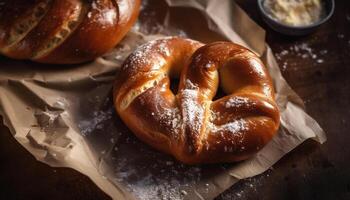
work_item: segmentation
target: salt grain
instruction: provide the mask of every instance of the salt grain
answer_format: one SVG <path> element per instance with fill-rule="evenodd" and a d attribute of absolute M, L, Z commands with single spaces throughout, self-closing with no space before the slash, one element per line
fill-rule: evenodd
<path fill-rule="evenodd" d="M 344 34 L 339 33 L 338 35 L 337 33 L 337 37 L 341 39 L 345 38 L 344 37 Z"/>
<path fill-rule="evenodd" d="M 322 59 L 317 59 L 317 63 L 323 63 L 325 61 Z"/>
<path fill-rule="evenodd" d="M 284 50 L 279 54 L 283 56 L 288 54 L 288 50 Z"/>
<path fill-rule="evenodd" d="M 285 71 L 287 68 L 287 62 L 284 62 L 282 66 L 282 70 Z"/>
<path fill-rule="evenodd" d="M 205 66 L 205 68 L 209 69 L 212 65 L 212 63 L 208 62 Z"/>
<path fill-rule="evenodd" d="M 328 50 L 322 50 L 319 52 L 323 55 L 327 54 L 328 52 Z"/>
<path fill-rule="evenodd" d="M 175 163 L 171 161 L 166 161 L 166 165 L 169 165 L 167 166 L 172 165 Z"/>

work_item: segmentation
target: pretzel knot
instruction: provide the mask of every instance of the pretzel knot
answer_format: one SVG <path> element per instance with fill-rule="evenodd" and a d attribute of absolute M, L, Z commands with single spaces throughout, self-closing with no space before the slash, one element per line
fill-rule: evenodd
<path fill-rule="evenodd" d="M 256 55 L 242 46 L 228 42 L 217 42 L 206 45 L 192 40 L 175 37 L 171 37 L 149 42 L 140 47 L 126 59 L 114 87 L 114 101 L 116 109 L 123 121 L 135 134 L 138 138 L 157 149 L 174 156 L 180 161 L 190 164 L 240 161 L 249 158 L 270 141 L 279 126 L 279 112 L 274 99 L 274 91 L 271 79 L 264 65 Z M 174 94 L 170 88 L 170 78 L 180 78 L 177 94 Z M 227 96 L 214 100 L 219 85 Z"/>

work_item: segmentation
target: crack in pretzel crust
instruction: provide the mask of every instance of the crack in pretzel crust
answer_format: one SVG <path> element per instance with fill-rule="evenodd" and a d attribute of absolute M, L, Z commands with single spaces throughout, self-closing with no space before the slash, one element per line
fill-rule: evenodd
<path fill-rule="evenodd" d="M 239 45 L 228 42 L 217 42 L 206 45 L 196 41 L 177 37 L 169 37 L 149 42 L 141 46 L 126 59 L 114 85 L 114 103 L 117 111 L 124 122 L 135 134 L 138 138 L 157 149 L 172 155 L 184 163 L 191 164 L 226 162 L 233 162 L 243 160 L 252 156 L 267 144 L 277 132 L 280 120 L 279 111 L 274 100 L 274 91 L 271 79 L 265 67 L 261 61 L 254 53 Z M 178 77 L 180 81 L 177 94 L 174 94 L 170 88 L 170 77 Z M 216 100 L 213 100 L 219 86 L 228 95 Z"/>
<path fill-rule="evenodd" d="M 128 31 L 136 20 L 139 12 L 140 0 L 32 0 L 4 0 L 0 6 L 0 53 L 6 56 L 16 59 L 29 59 L 38 62 L 54 64 L 70 64 L 81 63 L 92 60 L 102 55 L 115 47 Z"/>

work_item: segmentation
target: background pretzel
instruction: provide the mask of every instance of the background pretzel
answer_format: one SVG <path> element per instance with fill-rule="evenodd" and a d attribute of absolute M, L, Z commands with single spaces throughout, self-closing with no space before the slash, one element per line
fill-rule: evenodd
<path fill-rule="evenodd" d="M 105 53 L 114 47 L 123 37 L 128 31 L 137 18 L 139 12 L 140 0 L 33 0 L 2 0 L 0 6 L 0 51 L 2 54 L 15 59 L 29 59 L 40 62 L 49 63 L 62 64 L 79 63 L 91 60 Z"/>
<path fill-rule="evenodd" d="M 264 66 L 258 57 L 247 49 L 234 43 L 224 42 L 218 42 L 206 45 L 187 39 L 172 37 L 150 42 L 140 47 L 127 58 L 117 79 L 114 90 L 114 101 L 117 111 L 124 122 L 140 139 L 159 150 L 171 154 L 181 161 L 190 164 L 240 161 L 251 156 L 269 142 L 279 127 L 279 112 L 274 99 L 274 92 L 271 80 Z M 180 77 L 180 81 L 177 94 L 173 93 L 170 88 L 170 77 Z M 219 85 L 219 76 L 221 88 L 229 95 L 213 101 Z"/>

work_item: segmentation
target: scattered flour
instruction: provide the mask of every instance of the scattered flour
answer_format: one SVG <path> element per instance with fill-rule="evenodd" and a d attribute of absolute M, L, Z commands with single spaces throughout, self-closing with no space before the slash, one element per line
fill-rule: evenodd
<path fill-rule="evenodd" d="M 137 199 L 144 200 L 156 200 L 161 199 L 172 200 L 174 199 L 179 200 L 184 198 L 188 193 L 186 188 L 199 182 L 202 178 L 202 168 L 195 166 L 190 166 L 179 163 L 164 157 L 165 156 L 146 148 L 140 147 L 136 150 L 144 156 L 142 158 L 137 156 L 127 157 L 123 156 L 117 157 L 113 164 L 116 178 L 113 180 L 126 186 L 127 191 L 133 194 Z"/>
<path fill-rule="evenodd" d="M 267 183 L 270 176 L 271 170 L 269 170 L 263 174 L 256 176 L 252 178 L 248 178 L 241 181 L 233 187 L 232 187 L 218 197 L 216 198 L 219 200 L 227 200 L 246 199 L 255 199 L 260 197 L 262 195 L 258 192 L 261 191 L 261 188 L 266 186 L 265 183 Z"/>
<path fill-rule="evenodd" d="M 313 49 L 310 47 L 308 43 L 302 42 L 304 43 L 297 43 L 294 45 L 289 47 L 289 49 L 285 49 L 278 53 L 274 53 L 277 60 L 284 61 L 281 66 L 281 70 L 284 71 L 288 68 L 288 66 L 292 64 L 287 62 L 285 57 L 289 55 L 291 55 L 299 57 L 302 59 L 310 59 L 314 61 L 316 62 L 314 63 L 320 64 L 324 62 L 324 59 L 321 57 L 329 52 L 325 49 L 321 50 L 317 52 Z"/>
<path fill-rule="evenodd" d="M 99 110 L 101 111 L 94 111 L 92 116 L 93 117 L 88 120 L 83 120 L 79 121 L 78 126 L 83 136 L 87 136 L 95 130 L 97 129 L 102 130 L 104 127 L 104 122 L 111 119 L 113 114 L 113 108 L 110 109 L 106 111 Z"/>

